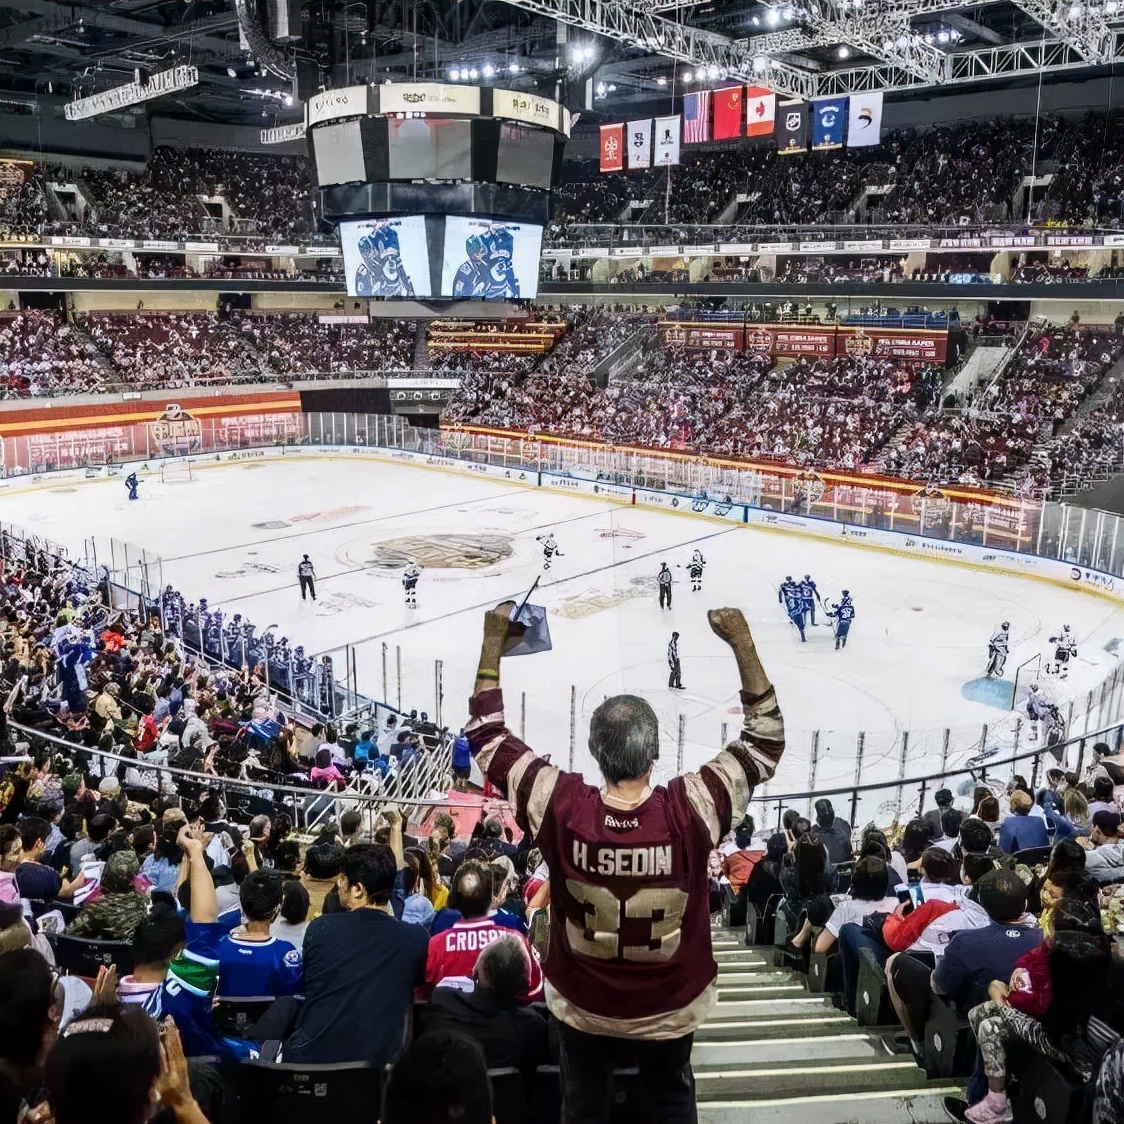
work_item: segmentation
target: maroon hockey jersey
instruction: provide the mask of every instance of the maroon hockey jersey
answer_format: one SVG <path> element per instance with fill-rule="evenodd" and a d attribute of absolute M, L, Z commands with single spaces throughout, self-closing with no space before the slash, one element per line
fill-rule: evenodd
<path fill-rule="evenodd" d="M 532 834 L 550 871 L 552 914 L 549 952 L 544 966 L 547 1004 L 558 1019 L 589 1033 L 621 1037 L 672 1038 L 692 1032 L 702 1021 L 711 1002 L 717 969 L 711 950 L 707 869 L 708 854 L 745 810 L 753 787 L 772 776 L 784 748 L 783 721 L 772 689 L 760 699 L 742 695 L 745 722 L 741 736 L 699 770 L 656 787 L 643 805 L 625 812 L 604 803 L 599 790 L 580 777 L 550 766 L 505 728 L 501 692 L 497 688 L 473 697 L 467 735 L 487 779 L 506 793 L 521 827 Z"/>

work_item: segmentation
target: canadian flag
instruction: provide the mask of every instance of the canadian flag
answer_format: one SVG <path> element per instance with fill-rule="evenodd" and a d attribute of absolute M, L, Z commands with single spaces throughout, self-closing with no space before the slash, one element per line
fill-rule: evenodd
<path fill-rule="evenodd" d="M 600 172 L 619 172 L 623 170 L 624 164 L 624 127 L 623 123 L 600 126 Z"/>
<path fill-rule="evenodd" d="M 776 96 L 774 92 L 762 87 L 747 87 L 746 135 L 759 137 L 771 135 L 774 131 Z"/>

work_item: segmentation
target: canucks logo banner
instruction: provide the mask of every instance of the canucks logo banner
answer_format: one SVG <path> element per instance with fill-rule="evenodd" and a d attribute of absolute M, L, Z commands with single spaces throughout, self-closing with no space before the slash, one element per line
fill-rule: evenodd
<path fill-rule="evenodd" d="M 793 155 L 807 152 L 809 143 L 809 105 L 801 100 L 780 101 L 776 108 L 776 138 L 779 155 Z"/>
<path fill-rule="evenodd" d="M 818 151 L 837 149 L 843 146 L 845 129 L 848 119 L 848 97 L 843 97 L 812 102 L 813 141 L 812 148 Z"/>
<path fill-rule="evenodd" d="M 850 99 L 847 141 L 848 148 L 880 145 L 883 103 L 883 91 L 851 95 Z"/>

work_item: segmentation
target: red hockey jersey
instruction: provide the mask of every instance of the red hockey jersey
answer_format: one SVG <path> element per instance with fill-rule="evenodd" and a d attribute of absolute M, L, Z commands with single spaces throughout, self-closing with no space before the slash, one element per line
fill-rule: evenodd
<path fill-rule="evenodd" d="M 471 984 L 478 957 L 492 941 L 505 937 L 517 939 L 527 952 L 529 986 L 526 1001 L 541 1000 L 543 987 L 542 972 L 538 957 L 520 934 L 497 924 L 487 917 L 456 922 L 452 927 L 431 937 L 427 954 L 426 975 L 427 991 L 444 981 L 456 986 Z"/>
<path fill-rule="evenodd" d="M 712 1000 L 717 968 L 711 952 L 707 856 L 744 812 L 753 788 L 772 776 L 784 748 L 783 720 L 773 691 L 755 699 L 743 694 L 744 727 L 740 737 L 699 770 L 657 787 L 641 806 L 625 812 L 603 803 L 599 789 L 544 762 L 505 727 L 500 690 L 485 691 L 471 699 L 472 720 L 465 730 L 487 779 L 506 792 L 521 827 L 533 836 L 550 871 L 552 914 L 549 952 L 544 966 L 547 1004 L 558 1019 L 588 1033 L 619 1037 L 674 1038 L 692 1032 L 702 1021 Z"/>

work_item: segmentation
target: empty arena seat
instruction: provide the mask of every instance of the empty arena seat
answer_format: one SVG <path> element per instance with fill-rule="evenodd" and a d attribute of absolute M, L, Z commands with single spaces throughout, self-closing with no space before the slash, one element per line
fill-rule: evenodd
<path fill-rule="evenodd" d="M 530 1107 L 529 1098 L 523 1074 L 516 1067 L 488 1069 L 488 1076 L 492 1094 L 493 1119 L 496 1124 L 526 1124 Z"/>
<path fill-rule="evenodd" d="M 943 997 L 933 996 L 927 1021 L 925 1026 L 922 1065 L 929 1078 L 968 1077 L 974 1065 L 977 1051 L 976 1043 L 967 1020 L 961 1017 L 955 1007 Z"/>
<path fill-rule="evenodd" d="M 275 996 L 258 996 L 254 997 L 215 997 L 212 1013 L 215 1023 L 224 1034 L 242 1038 L 246 1037 L 246 1030 L 261 1017 L 275 1000 Z"/>
<path fill-rule="evenodd" d="M 100 968 L 116 965 L 118 979 L 133 972 L 133 956 L 131 942 L 96 940 L 60 934 L 52 939 L 57 966 L 66 973 L 88 979 L 96 979 Z"/>
<path fill-rule="evenodd" d="M 856 1018 L 859 1026 L 882 1026 L 896 1024 L 898 1020 L 891 1004 L 885 971 L 868 948 L 862 948 L 860 952 L 860 961 L 856 989 Z"/>
<path fill-rule="evenodd" d="M 261 1124 L 266 1121 L 288 1124 L 323 1124 L 326 1120 L 342 1124 L 351 1121 L 371 1121 L 377 1119 L 386 1070 L 364 1063 L 309 1065 L 264 1062 L 259 1060 L 243 1062 L 234 1069 L 238 1124 Z"/>

